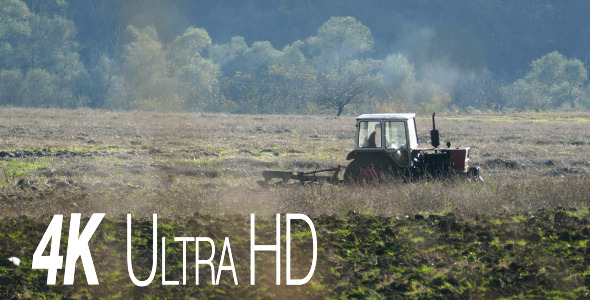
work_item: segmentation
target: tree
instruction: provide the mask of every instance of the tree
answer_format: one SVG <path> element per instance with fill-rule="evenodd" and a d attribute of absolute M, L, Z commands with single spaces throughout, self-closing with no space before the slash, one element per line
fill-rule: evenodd
<path fill-rule="evenodd" d="M 527 82 L 523 79 L 519 79 L 512 84 L 502 87 L 501 91 L 504 98 L 505 104 L 508 107 L 527 110 L 531 109 L 536 111 L 553 109 L 556 107 L 552 97 L 550 95 L 543 92 L 546 88 L 546 87 L 537 81 Z"/>
<path fill-rule="evenodd" d="M 134 40 L 125 46 L 125 51 L 123 67 L 123 72 L 127 88 L 128 100 L 123 104 L 123 108 L 132 108 L 155 109 L 167 107 L 166 101 L 172 99 L 173 94 L 171 82 L 167 77 L 167 61 L 163 47 L 158 38 L 156 30 L 153 26 L 149 26 L 139 29 L 133 26 L 129 26 L 127 30 Z"/>
<path fill-rule="evenodd" d="M 332 17 L 319 28 L 317 36 L 309 38 L 307 42 L 309 46 L 310 53 L 313 58 L 317 68 L 322 71 L 329 70 L 329 69 L 339 71 L 346 65 L 348 61 L 371 50 L 373 46 L 373 40 L 370 29 L 354 19 L 353 17 Z"/>
<path fill-rule="evenodd" d="M 57 103 L 62 100 L 60 97 L 58 79 L 56 76 L 51 74 L 43 69 L 32 69 L 27 73 L 23 83 L 23 92 L 22 101 L 20 105 L 28 107 L 39 107 L 48 108 L 57 106 Z"/>
<path fill-rule="evenodd" d="M 248 48 L 248 47 L 243 37 L 239 36 L 234 36 L 236 37 L 232 37 L 230 42 L 225 44 L 213 44 L 207 47 L 208 57 L 214 61 L 217 64 L 223 67 L 227 63 L 231 61 L 240 55 L 242 55 Z"/>
<path fill-rule="evenodd" d="M 23 82 L 17 90 L 12 81 L 0 83 L 5 91 L 13 91 L 3 96 L 17 98 L 3 99 L 2 102 L 14 105 L 73 108 L 85 105 L 87 98 L 83 93 L 82 84 L 87 75 L 86 69 L 80 60 L 76 38 L 76 27 L 73 22 L 63 17 L 50 14 L 56 12 L 66 2 L 62 1 L 46 6 L 44 1 L 28 1 L 44 13 L 40 14 L 31 13 L 23 1 L 15 0 L 7 0 L 0 3 L 0 70 L 10 70 L 5 76 L 12 74 L 8 79 L 14 79 L 14 75 L 18 73 L 23 77 Z M 46 88 L 32 81 L 36 79 L 46 84 Z M 56 10 L 46 10 L 52 6 Z"/>
<path fill-rule="evenodd" d="M 360 100 L 363 93 L 368 89 L 365 81 L 361 79 L 354 79 L 350 78 L 342 79 L 331 78 L 327 77 L 320 80 L 319 87 L 317 94 L 317 101 L 319 105 L 325 107 L 337 109 L 337 116 L 341 115 L 345 106 Z"/>
<path fill-rule="evenodd" d="M 584 85 L 587 79 L 587 72 L 582 62 L 577 59 L 568 59 L 556 51 L 554 51 L 532 62 L 530 72 L 525 75 L 524 78 L 518 80 L 511 85 L 503 89 L 503 94 L 509 106 L 520 109 L 529 109 L 542 110 L 560 108 L 572 108 L 584 104 L 586 100 Z M 527 98 L 522 96 L 528 94 Z"/>
<path fill-rule="evenodd" d="M 379 73 L 382 85 L 385 90 L 388 97 L 387 98 L 397 99 L 401 102 L 409 104 L 414 102 L 414 97 L 417 86 L 417 82 L 414 65 L 408 61 L 407 57 L 401 54 L 393 54 L 386 57 L 379 68 Z"/>
<path fill-rule="evenodd" d="M 105 53 L 99 56 L 98 61 L 91 63 L 94 67 L 88 71 L 91 79 L 86 86 L 88 95 L 90 95 L 91 99 L 89 106 L 93 108 L 119 108 L 122 100 L 126 98 L 123 85 L 123 79 L 120 73 L 120 68 L 118 68 L 116 62 L 110 58 Z"/>
<path fill-rule="evenodd" d="M 23 68 L 42 68 L 59 76 L 63 76 L 68 80 L 85 72 L 84 67 L 80 60 L 77 51 L 79 46 L 76 40 L 76 29 L 75 24 L 71 21 L 58 16 L 51 17 L 45 16 L 32 15 L 29 19 L 31 33 L 27 40 L 23 41 L 23 45 L 16 51 L 20 59 Z"/>
<path fill-rule="evenodd" d="M 302 113 L 308 112 L 309 108 L 307 104 L 309 97 L 309 92 L 315 83 L 316 79 L 315 70 L 311 65 L 308 58 L 303 54 L 302 49 L 305 44 L 301 41 L 296 41 L 283 49 L 273 65 L 269 66 L 267 77 L 269 82 L 271 99 L 273 99 L 272 104 L 272 112 L 277 113 L 291 113 L 295 112 Z"/>
<path fill-rule="evenodd" d="M 14 67 L 13 51 L 19 40 L 21 40 L 30 34 L 30 29 L 28 20 L 30 16 L 30 13 L 26 5 L 21 0 L 5 0 L 0 3 L 0 68 L 9 68 Z M 9 62 L 13 62 L 12 64 L 6 64 Z"/>
<path fill-rule="evenodd" d="M 460 107 L 466 107 L 486 109 L 488 108 L 495 109 L 502 104 L 499 102 L 501 97 L 501 85 L 498 79 L 487 69 L 482 69 L 482 70 L 470 72 L 457 83 L 453 93 L 454 104 Z"/>
<path fill-rule="evenodd" d="M 341 115 L 345 107 L 352 104 L 358 104 L 363 102 L 368 99 L 378 82 L 377 77 L 368 73 L 367 70 L 371 69 L 368 65 L 373 62 L 359 61 L 350 61 L 343 69 L 341 73 L 333 73 L 326 75 L 319 76 L 318 80 L 318 84 L 315 97 L 318 104 L 323 107 L 332 108 L 337 110 L 337 116 Z"/>
<path fill-rule="evenodd" d="M 226 72 L 231 75 L 235 74 L 237 72 L 260 75 L 267 71 L 268 67 L 274 63 L 276 59 L 280 56 L 281 52 L 273 47 L 271 43 L 267 41 L 261 41 L 255 42 L 250 47 L 240 55 L 226 65 Z"/>
<path fill-rule="evenodd" d="M 203 59 L 202 54 L 201 54 L 205 48 L 211 45 L 211 39 L 205 29 L 199 28 L 189 27 L 184 33 L 183 35 L 176 37 L 172 43 L 168 54 L 170 59 L 172 69 L 179 69 L 196 61 Z"/>
<path fill-rule="evenodd" d="M 277 50 L 267 41 L 253 43 L 252 46 L 243 51 L 233 59 L 227 62 L 222 68 L 227 75 L 226 82 L 223 86 L 223 95 L 225 103 L 234 103 L 230 105 L 238 109 L 234 112 L 245 113 L 265 113 L 272 112 L 274 98 L 270 92 L 273 88 L 272 83 L 268 75 L 269 68 L 276 63 L 282 52 Z"/>
<path fill-rule="evenodd" d="M 186 30 L 184 34 L 176 38 L 171 45 L 168 55 L 170 64 L 170 74 L 174 75 L 178 82 L 177 93 L 184 99 L 185 107 L 193 110 L 205 108 L 218 95 L 220 70 L 219 66 L 209 59 L 203 57 L 202 53 L 206 47 L 211 46 L 211 40 L 205 29 L 191 27 Z"/>
<path fill-rule="evenodd" d="M 324 107 L 337 109 L 337 116 L 341 115 L 345 107 L 353 103 L 358 103 L 367 98 L 365 94 L 375 83 L 375 77 L 369 73 L 374 70 L 373 65 L 358 58 L 372 49 L 373 41 L 370 30 L 352 17 L 332 17 L 318 29 L 318 35 L 308 39 L 307 44 L 312 61 L 317 73 L 318 83 L 316 88 L 315 97 L 318 104 Z"/>
<path fill-rule="evenodd" d="M 531 71 L 525 76 L 524 80 L 528 83 L 535 82 L 539 82 L 548 93 L 555 103 L 556 107 L 561 107 L 564 105 L 568 105 L 573 108 L 584 96 L 583 86 L 587 79 L 587 72 L 582 62 L 578 59 L 568 59 L 556 51 L 554 51 L 532 62 L 531 67 Z"/>
<path fill-rule="evenodd" d="M 0 105 L 13 105 L 17 104 L 14 101 L 22 98 L 22 87 L 23 75 L 20 69 L 12 69 L 8 70 L 0 70 Z"/>

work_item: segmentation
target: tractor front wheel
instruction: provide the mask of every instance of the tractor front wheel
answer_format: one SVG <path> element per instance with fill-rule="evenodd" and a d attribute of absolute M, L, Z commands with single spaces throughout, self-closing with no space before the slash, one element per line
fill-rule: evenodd
<path fill-rule="evenodd" d="M 348 183 L 364 184 L 373 183 L 382 183 L 395 174 L 396 166 L 389 160 L 383 156 L 371 155 L 364 155 L 356 158 L 349 164 L 344 173 L 344 180 Z"/>

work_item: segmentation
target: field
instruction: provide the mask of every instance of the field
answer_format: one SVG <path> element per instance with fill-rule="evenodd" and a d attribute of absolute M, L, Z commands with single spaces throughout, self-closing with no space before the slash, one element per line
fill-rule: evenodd
<path fill-rule="evenodd" d="M 253 297 L 378 298 L 388 296 L 490 298 L 522 296 L 570 298 L 589 297 L 590 273 L 590 253 L 587 242 L 590 237 L 590 157 L 590 113 L 527 113 L 475 115 L 436 115 L 442 142 L 451 141 L 454 146 L 477 146 L 470 161 L 483 169 L 484 183 L 455 180 L 421 181 L 368 186 L 293 185 L 262 187 L 257 184 L 263 170 L 310 170 L 347 164 L 346 155 L 353 147 L 354 117 L 308 116 L 268 116 L 131 112 L 1 109 L 0 120 L 0 261 L 16 255 L 22 260 L 19 268 L 6 263 L 0 266 L 0 298 L 66 298 L 121 297 L 152 298 Z M 201 268 L 202 283 L 195 287 L 194 262 L 188 262 L 187 286 L 163 287 L 160 266 L 154 282 L 146 288 L 133 287 L 126 269 L 126 216 L 129 212 L 138 228 L 133 240 L 138 246 L 134 257 L 136 273 L 147 277 L 151 266 L 151 215 L 157 212 L 159 235 L 171 241 L 166 253 L 167 277 L 178 280 L 182 277 L 182 247 L 171 238 L 183 236 L 207 236 L 215 240 L 217 266 L 224 236 L 230 239 L 240 285 L 234 286 L 229 272 L 222 273 L 220 285 L 212 286 L 207 268 Z M 249 225 L 251 212 L 257 217 L 257 244 L 274 244 L 274 214 L 301 213 L 312 217 L 318 236 L 318 261 L 312 281 L 302 286 L 284 286 L 284 263 L 281 287 L 275 285 L 274 253 L 257 255 L 257 283 L 249 285 Z M 47 270 L 31 270 L 31 258 L 53 215 L 65 214 L 60 254 L 65 255 L 70 213 L 80 213 L 85 217 L 98 212 L 107 214 L 90 243 L 100 285 L 88 286 L 81 267 L 77 269 L 74 286 L 63 286 L 62 269 L 56 286 L 46 286 Z M 294 269 L 296 279 L 303 277 L 310 266 L 310 238 L 305 226 L 294 227 L 294 262 L 302 266 Z M 419 140 L 427 145 L 431 122 L 429 116 L 417 117 Z M 195 245 L 189 245 L 189 253 L 194 253 Z"/>

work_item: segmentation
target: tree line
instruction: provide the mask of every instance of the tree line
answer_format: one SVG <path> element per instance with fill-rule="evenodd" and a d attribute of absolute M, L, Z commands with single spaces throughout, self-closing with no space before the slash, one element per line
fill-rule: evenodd
<path fill-rule="evenodd" d="M 101 51 L 99 46 L 89 60 L 81 55 L 80 37 L 76 24 L 67 17 L 68 4 L 65 0 L 53 1 L 4 0 L 0 5 L 0 106 L 76 108 L 81 107 L 122 110 L 200 111 L 261 114 L 274 113 L 333 113 L 380 111 L 426 111 L 450 109 L 507 109 L 530 110 L 585 109 L 590 107 L 586 69 L 581 60 L 567 57 L 556 51 L 549 52 L 531 62 L 526 74 L 514 80 L 505 79 L 483 66 L 466 70 L 451 66 L 442 60 L 420 65 L 420 73 L 410 56 L 399 51 L 380 56 L 375 53 L 376 42 L 371 29 L 353 17 L 330 17 L 309 37 L 286 44 L 282 49 L 276 49 L 269 41 L 256 41 L 249 45 L 243 37 L 235 36 L 223 43 L 215 43 L 204 28 L 189 26 L 179 35 L 162 40 L 155 25 L 139 26 L 127 25 L 115 50 Z"/>

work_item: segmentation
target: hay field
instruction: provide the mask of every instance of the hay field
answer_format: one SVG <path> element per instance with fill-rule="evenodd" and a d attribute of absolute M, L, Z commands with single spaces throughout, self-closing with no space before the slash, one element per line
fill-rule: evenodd
<path fill-rule="evenodd" d="M 263 189 L 257 183 L 264 169 L 303 171 L 348 164 L 346 154 L 353 149 L 354 117 L 308 116 L 268 116 L 129 112 L 4 109 L 0 111 L 0 215 L 7 216 L 104 212 L 113 217 L 127 211 L 144 217 L 156 213 L 169 216 L 185 216 L 196 212 L 215 215 L 243 213 L 274 214 L 288 211 L 316 215 L 341 215 L 350 211 L 375 214 L 398 215 L 447 210 L 472 216 L 483 213 L 526 211 L 559 206 L 578 207 L 587 203 L 590 138 L 590 113 L 528 113 L 505 115 L 440 115 L 437 124 L 442 142 L 451 141 L 453 146 L 476 146 L 471 162 L 482 167 L 485 183 L 479 184 L 441 181 L 366 187 L 336 186 L 293 186 Z M 427 115 L 417 119 L 420 142 L 428 144 L 431 121 Z"/>
<path fill-rule="evenodd" d="M 587 243 L 590 238 L 590 157 L 590 113 L 534 113 L 438 116 L 437 123 L 442 142 L 451 141 L 454 146 L 476 146 L 471 163 L 482 167 L 484 183 L 461 180 L 442 180 L 362 186 L 318 184 L 262 187 L 257 184 L 264 169 L 301 171 L 347 164 L 346 155 L 353 148 L 354 116 L 268 116 L 94 111 L 1 109 L 0 120 L 0 298 L 124 298 L 149 299 L 170 298 L 366 298 L 590 298 L 590 248 Z M 318 263 L 310 283 L 300 286 L 274 285 L 275 267 L 273 253 L 256 256 L 257 285 L 249 285 L 249 213 L 257 215 L 258 244 L 273 244 L 273 214 L 302 213 L 311 217 L 318 233 Z M 84 273 L 77 270 L 74 285 L 64 287 L 60 269 L 56 286 L 47 286 L 47 270 L 32 270 L 32 256 L 53 215 L 63 214 L 66 229 L 70 213 L 82 213 L 85 218 L 100 211 L 107 215 L 89 244 L 101 285 L 88 287 Z M 229 236 L 240 284 L 236 287 L 226 271 L 219 286 L 210 285 L 210 273 L 203 267 L 198 274 L 207 282 L 195 287 L 194 260 L 182 265 L 182 246 L 171 239 L 180 236 L 209 236 L 216 242 L 215 265 L 219 265 L 223 238 Z M 145 279 L 151 268 L 151 214 L 159 214 L 158 238 L 167 237 L 166 272 L 167 279 L 180 280 L 185 266 L 189 271 L 187 286 L 163 286 L 160 266 L 153 284 L 140 289 L 131 283 L 126 268 L 126 213 L 133 214 L 134 269 Z M 310 232 L 304 225 L 294 228 L 295 274 L 301 278 L 309 268 Z M 420 142 L 428 143 L 431 122 L 429 116 L 417 117 Z M 11 255 L 21 258 L 18 268 L 6 261 Z M 63 230 L 60 251 L 65 256 L 67 235 Z M 188 245 L 188 253 L 195 253 L 195 245 Z"/>

